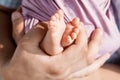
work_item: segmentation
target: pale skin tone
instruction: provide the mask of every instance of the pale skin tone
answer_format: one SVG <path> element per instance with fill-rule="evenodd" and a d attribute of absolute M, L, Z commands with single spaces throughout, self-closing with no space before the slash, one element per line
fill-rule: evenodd
<path fill-rule="evenodd" d="M 90 57 L 87 56 L 91 55 L 95 55 L 95 53 L 99 50 L 93 51 L 91 54 L 91 50 L 85 48 L 86 46 L 86 41 L 85 39 L 81 40 L 82 37 L 86 35 L 79 35 L 75 42 L 76 43 L 72 45 L 66 49 L 61 53 L 58 55 L 53 56 L 49 56 L 40 49 L 39 46 L 38 46 L 45 34 L 45 31 L 39 27 L 35 27 L 29 31 L 29 33 L 24 36 L 18 44 L 17 48 L 11 60 L 7 65 L 7 66 L 2 67 L 2 74 L 5 80 L 49 80 L 67 80 L 71 78 L 76 77 L 76 73 L 73 75 L 70 73 L 73 73 L 79 70 L 79 69 L 82 71 L 78 72 L 80 77 L 87 74 L 87 71 L 91 70 L 91 67 L 90 69 L 88 68 L 87 70 L 83 69 L 83 67 L 87 67 L 89 65 L 93 65 L 95 64 L 87 61 L 92 61 Z M 93 32 L 98 35 L 94 36 L 91 37 L 91 42 L 90 40 L 89 48 L 91 45 L 91 48 L 96 45 L 99 45 L 99 41 L 97 44 L 95 39 L 95 42 L 94 39 L 96 37 L 98 39 L 100 38 L 101 34 L 100 30 L 98 29 Z M 100 64 L 103 64 L 105 60 L 109 58 L 109 55 L 105 55 L 104 57 L 100 57 L 102 58 L 95 61 L 96 62 Z M 95 65 L 97 66 L 93 68 L 97 68 L 99 66 Z M 42 32 L 44 34 L 39 34 Z M 81 45 L 78 45 L 82 43 L 82 47 Z M 76 49 L 76 51 L 72 52 Z M 80 33 L 83 34 L 83 32 Z M 78 62 L 79 64 L 79 65 L 77 64 Z M 17 74 L 18 72 L 19 74 L 19 75 Z M 32 36 L 32 40 L 31 38 Z M 84 58 L 83 56 L 84 54 Z M 79 59 L 78 57 L 79 55 Z M 82 53 L 79 53 L 80 52 Z M 30 60 L 31 59 L 33 60 Z M 82 69 L 84 70 L 81 70 Z"/>
<path fill-rule="evenodd" d="M 88 74 L 99 68 L 101 65 L 103 65 L 104 62 L 109 58 L 109 54 L 105 55 L 102 57 L 96 60 L 95 59 L 94 57 L 96 54 L 95 53 L 97 53 L 98 50 L 99 49 L 100 39 L 101 38 L 102 34 L 101 34 L 101 30 L 100 29 L 97 29 L 95 31 L 94 30 L 89 43 L 89 48 L 90 48 L 89 52 L 86 52 L 87 49 L 86 49 L 87 47 L 85 47 L 88 42 L 87 40 L 87 36 L 84 27 L 81 27 L 80 32 L 81 35 L 78 35 L 78 37 L 75 44 L 78 44 L 78 46 L 72 45 L 70 49 L 67 49 L 68 51 L 65 50 L 64 52 L 62 52 L 62 54 L 64 54 L 64 55 L 61 55 L 61 53 L 58 55 L 53 56 L 53 59 L 52 59 L 52 56 L 51 56 L 51 60 L 50 59 L 49 57 L 48 60 L 47 60 L 48 62 L 45 61 L 45 62 L 43 61 L 48 58 L 46 58 L 43 55 L 41 55 L 37 58 L 34 57 L 35 55 L 31 55 L 31 54 L 29 54 L 29 52 L 32 53 L 33 51 L 39 51 L 40 50 L 40 48 L 38 48 L 39 46 L 38 46 L 41 39 L 41 36 L 43 36 L 44 34 L 42 34 L 42 35 L 40 34 L 41 33 L 41 30 L 40 30 L 40 33 L 39 30 L 36 29 L 35 30 L 32 30 L 32 32 L 30 31 L 30 33 L 28 35 L 26 35 L 26 38 L 24 38 L 23 39 L 19 41 L 18 46 L 20 44 L 21 47 L 19 47 L 16 53 L 17 55 L 19 55 L 19 56 L 14 56 L 14 57 L 16 60 L 13 60 L 13 61 L 16 61 L 14 62 L 17 65 L 16 68 L 15 67 L 14 65 L 13 66 L 11 65 L 11 66 L 13 70 L 12 70 L 14 74 L 16 72 L 16 73 L 19 73 L 19 72 L 16 72 L 16 70 L 15 69 L 17 68 L 18 69 L 18 66 L 23 63 L 26 62 L 26 60 L 24 61 L 24 59 L 22 59 L 23 57 L 21 56 L 22 50 L 24 46 L 24 50 L 23 51 L 26 52 L 27 49 L 28 55 L 26 55 L 26 58 L 27 58 L 27 62 L 34 63 L 36 62 L 36 60 L 39 60 L 40 59 L 40 62 L 37 61 L 38 63 L 34 67 L 33 69 L 30 69 L 34 71 L 34 69 L 36 69 L 36 71 L 38 71 L 38 72 L 34 72 L 34 73 L 31 71 L 32 73 L 31 75 L 33 75 L 33 76 L 31 76 L 31 78 L 27 78 L 27 74 L 21 74 L 18 76 L 18 75 L 16 75 L 16 78 L 23 78 L 23 80 L 24 80 L 25 77 L 26 75 L 26 79 L 34 80 L 35 79 L 35 74 L 37 74 L 38 73 L 39 74 L 39 79 L 41 79 L 44 78 L 47 73 L 45 71 L 47 69 L 47 72 L 49 68 L 50 68 L 50 71 L 52 67 L 52 71 L 50 73 L 52 73 L 52 74 L 54 73 L 59 75 L 59 78 L 63 78 L 64 77 L 64 79 L 67 74 L 70 74 L 69 76 L 67 76 L 67 78 L 80 77 Z M 15 12 L 12 17 L 13 18 L 12 21 L 13 21 L 13 26 L 14 28 L 13 28 L 13 36 L 18 36 L 14 38 L 18 39 L 18 40 L 15 40 L 18 41 L 19 40 L 19 37 L 21 39 L 23 36 L 24 33 L 23 33 L 23 30 L 24 28 L 23 28 L 23 19 L 20 13 L 17 12 Z M 10 79 L 10 76 L 11 78 L 14 78 L 13 76 L 15 76 L 15 74 L 10 75 L 6 74 L 7 73 L 9 72 L 9 70 L 11 70 L 11 69 L 8 69 L 8 72 L 5 73 L 5 74 L 7 77 L 5 77 Z M 91 66 L 85 69 L 81 70 L 81 68 L 82 68 L 86 66 L 86 61 L 87 61 L 87 65 L 88 63 L 91 64 Z M 25 66 L 21 66 L 22 67 L 21 69 L 20 72 L 23 72 L 23 73 L 26 72 L 26 70 L 24 70 Z M 71 65 L 69 67 L 66 67 L 67 65 L 75 62 L 75 64 L 74 65 Z M 42 71 L 43 74 L 41 74 L 41 77 L 39 73 L 41 73 L 41 71 L 39 72 L 39 70 L 37 69 L 44 70 L 44 71 Z M 33 64 L 30 64 L 26 66 L 26 68 L 31 67 Z M 48 67 L 48 69 L 46 68 L 45 65 L 48 66 L 49 65 L 49 66 L 52 66 L 51 68 L 50 67 Z M 63 66 L 63 69 L 59 69 L 60 68 L 60 66 Z M 71 71 L 68 71 L 66 75 L 66 70 L 69 70 L 70 69 Z M 45 65 L 42 65 L 41 62 L 43 63 L 43 62 L 45 63 Z M 56 75 L 56 77 L 55 76 L 51 78 L 56 78 L 58 76 Z M 80 27 L 79 24 L 73 24 L 76 25 Z M 21 43 L 25 43 L 25 45 L 21 45 Z M 19 15 L 19 17 L 17 16 L 17 17 L 15 16 L 16 14 L 17 13 L 17 15 Z M 96 47 L 96 50 L 94 50 L 94 47 Z M 25 56 L 24 52 L 22 55 Z M 44 53 L 46 55 L 46 57 L 49 55 L 46 55 L 46 53 Z M 31 57 L 29 57 L 28 55 L 31 55 Z M 40 56 L 45 58 L 40 58 Z M 69 63 L 65 65 L 64 63 Z M 31 52 L 32 49 L 35 49 Z M 41 50 L 40 53 L 37 54 L 41 54 Z M 18 29 L 21 28 L 21 30 Z M 36 48 L 35 48 L 35 45 L 36 45 Z M 58 63 L 60 61 L 61 63 Z M 61 73 L 61 70 L 62 70 L 62 73 Z M 30 74 L 29 71 L 28 74 Z M 46 80 L 46 79 L 43 79 L 43 80 Z M 50 79 L 50 80 L 53 80 L 53 79 Z M 31 39 L 31 37 L 33 38 Z M 33 46 L 31 46 L 33 44 Z M 80 56 L 82 56 L 81 58 Z M 33 60 L 31 61 L 31 59 Z M 19 61 L 21 62 L 19 63 Z M 14 32 L 17 31 L 17 32 Z M 28 39 L 28 40 L 25 40 Z M 88 53 L 88 54 L 85 54 Z M 11 71 L 10 71 L 11 74 Z M 84 55 L 84 57 L 83 56 Z M 54 64 L 53 63 L 54 62 Z"/>
<path fill-rule="evenodd" d="M 26 44 L 24 46 L 27 46 L 23 50 L 23 44 L 21 47 L 17 48 L 16 52 L 14 54 L 14 46 L 11 40 L 12 40 L 11 33 L 11 28 L 12 28 L 10 24 L 10 15 L 5 14 L 7 13 L 0 12 L 0 22 L 1 20 L 0 27 L 0 33 L 1 31 L 0 38 L 0 46 L 1 44 L 0 50 L 0 75 L 1 73 L 4 77 L 6 75 L 5 79 L 6 77 L 7 79 L 5 80 L 10 80 L 12 77 L 12 80 L 14 80 L 14 77 L 19 79 L 23 78 L 22 80 L 35 80 L 34 78 L 38 72 L 39 78 L 38 80 L 47 80 L 45 79 L 40 79 L 43 77 L 48 73 L 44 72 L 47 71 L 49 68 L 44 67 L 50 64 L 46 63 L 43 65 L 42 63 L 41 65 L 41 61 L 43 63 L 44 61 L 44 59 L 41 59 L 39 63 L 38 60 L 41 58 L 31 59 L 32 56 L 34 58 L 35 54 L 31 55 L 31 57 L 29 56 L 32 53 L 30 49 L 35 47 L 35 45 L 33 46 L 31 46 L 31 42 L 32 44 L 35 40 L 36 42 L 36 43 L 33 44 L 39 44 L 38 42 L 40 39 L 38 40 L 38 38 L 33 40 L 30 38 L 30 41 L 25 42 Z M 72 72 L 76 72 L 74 73 L 67 72 L 72 75 L 72 78 L 76 77 L 79 79 L 70 79 L 73 80 L 99 80 L 104 79 L 111 80 L 115 80 L 119 79 L 119 73 L 115 72 L 113 71 L 112 73 L 113 68 L 117 68 L 117 67 L 110 65 L 106 69 L 102 70 L 100 68 L 100 74 L 97 70 L 94 76 L 93 72 L 92 75 L 87 77 L 82 78 L 78 78 L 82 76 L 80 75 L 85 75 L 92 72 L 96 69 L 100 67 L 108 58 L 109 57 L 105 55 L 97 60 L 94 61 L 91 66 L 86 69 L 82 70 L 78 68 L 78 69 L 77 71 L 73 71 L 76 69 L 75 66 L 73 67 L 74 64 L 70 66 L 69 65 L 69 69 L 71 67 Z M 18 38 L 23 37 L 24 34 L 23 29 L 24 29 L 23 24 L 23 20 L 22 16 L 18 16 L 20 17 L 14 18 L 13 23 L 14 31 L 13 33 L 15 37 L 15 34 Z M 29 74 L 28 77 L 31 74 L 33 78 L 29 79 L 29 78 L 27 78 L 27 75 L 21 74 L 17 71 L 18 69 L 18 67 L 11 64 L 12 63 L 9 63 L 14 61 L 14 64 L 18 65 L 19 67 L 21 66 L 20 72 L 27 73 Z M 68 53 L 69 59 L 71 57 L 68 61 L 65 56 L 65 60 L 66 62 L 66 59 L 68 64 L 72 62 L 74 59 L 72 60 L 72 57 L 76 56 L 74 51 L 71 50 L 71 53 L 74 52 L 73 55 L 70 55 Z M 20 64 L 24 64 L 26 61 L 26 59 L 28 63 L 35 63 L 37 60 L 38 64 L 34 64 L 36 65 L 31 69 L 29 70 L 32 72 L 27 72 L 27 69 L 33 66 L 33 64 L 26 64 L 27 66 L 22 65 Z M 81 62 L 84 60 L 82 59 L 75 63 L 75 64 L 84 65 Z M 98 38 L 93 41 L 95 42 L 94 45 L 98 46 L 98 44 L 95 44 L 99 42 Z M 40 35 L 35 34 L 36 32 L 35 33 L 34 31 L 34 35 L 28 37 L 34 37 L 36 36 L 40 38 Z M 40 50 L 40 48 L 36 45 L 36 49 L 33 50 L 36 51 Z M 25 55 L 22 51 L 26 51 L 26 48 L 28 53 L 28 55 Z M 110 72 L 107 70 L 110 66 L 113 67 Z M 25 38 L 17 44 L 19 45 L 24 41 L 25 41 Z M 12 56 L 13 54 L 15 59 L 16 58 L 15 62 L 14 60 L 13 60 L 11 61 Z M 7 72 L 2 72 L 1 70 L 7 70 Z M 11 66 L 13 70 L 11 73 L 10 66 Z M 19 56 L 15 56 L 15 54 L 19 54 Z M 115 70 L 118 71 L 120 70 L 119 68 Z M 84 54 L 83 52 L 83 55 L 87 56 L 87 54 Z M 41 69 L 41 72 L 39 72 L 39 69 Z M 82 35 L 84 32 L 85 31 L 82 31 Z M 99 36 L 98 33 L 95 35 Z M 26 39 L 28 36 L 29 35 L 26 35 Z M 58 66 L 61 65 L 63 64 L 58 64 Z M 53 69 L 54 71 L 54 67 L 52 64 Z M 12 75 L 7 75 L 9 73 Z M 20 28 L 19 32 L 18 29 L 18 28 Z M 81 55 L 82 53 L 78 52 L 81 53 L 78 55 Z M 52 80 L 54 79 L 50 79 L 48 80 Z M 79 58 L 80 57 L 75 57 L 77 58 Z M 88 57 L 85 58 L 88 59 Z M 30 32 L 29 34 L 31 35 Z M 83 41 L 82 39 L 81 41 Z M 79 48 L 81 48 L 80 46 Z M 24 58 L 25 60 L 23 60 Z M 66 78 L 65 80 L 67 80 Z M 5 21 L 7 22 L 4 22 Z M 15 32 L 16 31 L 18 32 Z M 25 56 L 27 57 L 24 57 Z M 42 66 L 39 66 L 40 65 Z M 26 76 L 26 79 L 25 78 Z"/>
<path fill-rule="evenodd" d="M 57 54 L 63 51 L 63 47 L 64 48 L 72 44 L 76 38 L 79 32 L 79 28 L 78 26 L 74 26 L 74 23 L 76 23 L 76 19 L 78 18 L 72 19 L 74 20 L 70 23 L 68 23 L 66 24 L 64 20 L 64 14 L 62 10 L 58 10 L 53 16 L 52 15 L 50 21 L 47 22 L 48 25 L 46 27 L 48 28 L 47 33 L 41 45 L 41 47 L 48 53 L 46 54 L 53 55 Z M 20 30 L 24 28 L 17 28 L 17 31 L 16 29 L 12 29 L 16 32 L 14 33 L 18 33 L 23 34 L 23 32 L 18 32 L 20 31 L 22 31 Z M 15 37 L 14 37 L 17 43 L 19 42 L 19 41 L 22 37 L 23 36 L 19 37 L 13 34 Z M 23 24 L 22 22 L 21 24 Z M 51 45 L 53 46 L 50 46 Z"/>
<path fill-rule="evenodd" d="M 48 30 L 46 35 L 42 43 L 42 46 L 47 53 L 51 55 L 54 55 L 59 53 L 63 51 L 63 48 L 68 46 L 73 43 L 73 42 L 76 38 L 79 32 L 79 30 L 78 26 L 73 25 L 76 23 L 76 19 L 75 19 L 70 23 L 66 25 L 65 21 L 64 20 L 64 14 L 62 10 L 58 10 L 52 17 L 51 15 L 51 18 L 49 22 L 48 23 Z"/>
<path fill-rule="evenodd" d="M 72 44 L 76 38 L 79 32 L 79 28 L 78 26 L 74 26 L 74 23 L 76 23 L 76 19 L 78 18 L 72 19 L 74 20 L 70 23 L 68 23 L 66 24 L 64 20 L 64 14 L 62 10 L 58 10 L 53 16 L 52 15 L 50 21 L 47 22 L 48 25 L 44 28 L 48 27 L 46 28 L 48 28 L 47 33 L 45 37 L 42 42 L 41 47 L 48 53 L 46 54 L 53 55 L 57 54 L 63 51 L 63 48 L 68 46 Z M 20 31 L 24 28 L 20 27 L 21 28 L 15 28 L 15 30 L 13 26 L 13 30 L 17 35 L 18 33 L 22 35 L 22 36 L 18 36 L 14 34 L 13 35 L 15 39 L 16 43 L 18 43 L 20 39 L 21 39 L 24 33 L 25 32 Z M 20 24 L 23 25 L 23 23 Z"/>

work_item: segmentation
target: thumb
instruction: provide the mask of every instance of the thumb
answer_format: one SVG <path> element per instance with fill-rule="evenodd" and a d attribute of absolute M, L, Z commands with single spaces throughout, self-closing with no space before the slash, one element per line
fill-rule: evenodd
<path fill-rule="evenodd" d="M 13 33 L 13 37 L 16 43 L 18 44 L 19 40 L 23 37 L 24 33 L 24 22 L 23 17 L 21 13 L 17 11 L 16 10 L 13 14 L 12 12 L 12 21 L 13 31 L 12 35 Z"/>

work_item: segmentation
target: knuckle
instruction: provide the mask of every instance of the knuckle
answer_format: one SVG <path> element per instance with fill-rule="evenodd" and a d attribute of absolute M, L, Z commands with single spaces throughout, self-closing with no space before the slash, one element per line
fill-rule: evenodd
<path fill-rule="evenodd" d="M 21 39 L 18 44 L 18 47 L 22 49 L 20 50 L 28 50 L 29 46 L 28 48 L 28 43 L 25 41 L 27 40 Z"/>
<path fill-rule="evenodd" d="M 87 56 L 87 62 L 89 65 L 93 63 L 94 62 L 94 58 L 91 56 Z"/>
<path fill-rule="evenodd" d="M 58 64 L 54 63 L 55 64 L 49 64 L 48 67 L 48 73 L 52 76 L 58 76 L 62 75 L 65 71 L 65 68 L 62 66 Z"/>
<path fill-rule="evenodd" d="M 93 45 L 89 46 L 89 51 L 92 52 L 98 51 L 100 46 L 96 44 L 91 44 Z"/>
<path fill-rule="evenodd" d="M 24 40 L 20 40 L 19 44 L 17 45 L 22 48 L 25 46 L 25 41 Z"/>

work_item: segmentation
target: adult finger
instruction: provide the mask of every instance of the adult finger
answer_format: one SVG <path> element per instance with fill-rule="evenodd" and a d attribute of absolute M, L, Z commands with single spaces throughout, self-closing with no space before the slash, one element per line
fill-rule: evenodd
<path fill-rule="evenodd" d="M 110 54 L 108 53 L 99 58 L 94 61 L 94 63 L 93 63 L 89 66 L 85 68 L 74 73 L 69 76 L 70 80 L 72 78 L 75 78 L 76 76 L 76 78 L 85 76 L 93 72 L 98 69 L 110 58 Z"/>
<path fill-rule="evenodd" d="M 96 55 L 99 51 L 101 41 L 102 37 L 103 33 L 102 35 L 102 30 L 100 28 L 96 28 L 98 29 L 95 29 L 92 33 L 90 37 L 90 39 L 88 43 L 89 54 L 88 52 L 89 57 L 94 58 L 95 60 L 96 56 Z"/>
<path fill-rule="evenodd" d="M 17 44 L 22 37 L 23 37 L 24 33 L 24 21 L 23 17 L 19 11 L 18 10 L 16 11 L 12 14 L 12 18 L 13 30 L 13 36 L 16 42 Z"/>

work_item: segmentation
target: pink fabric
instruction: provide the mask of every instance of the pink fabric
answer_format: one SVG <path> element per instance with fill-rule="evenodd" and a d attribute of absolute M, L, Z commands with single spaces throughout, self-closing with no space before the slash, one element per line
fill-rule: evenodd
<path fill-rule="evenodd" d="M 114 53 L 113 52 L 120 47 L 120 34 L 117 27 L 113 14 L 113 12 L 111 4 L 111 0 L 23 0 L 22 4 L 23 8 L 23 14 L 25 18 L 25 22 L 26 32 L 30 30 L 29 29 L 39 21 L 48 21 L 52 15 L 56 12 L 56 10 L 60 8 L 61 9 L 64 11 L 65 15 L 65 20 L 68 22 L 72 20 L 73 18 L 78 17 L 79 17 L 82 22 L 85 23 L 85 27 L 87 31 L 88 35 L 89 36 L 93 30 L 97 27 L 100 27 L 103 31 L 104 33 L 101 45 L 100 51 L 98 55 L 99 56 L 104 54 L 108 52 Z"/>

